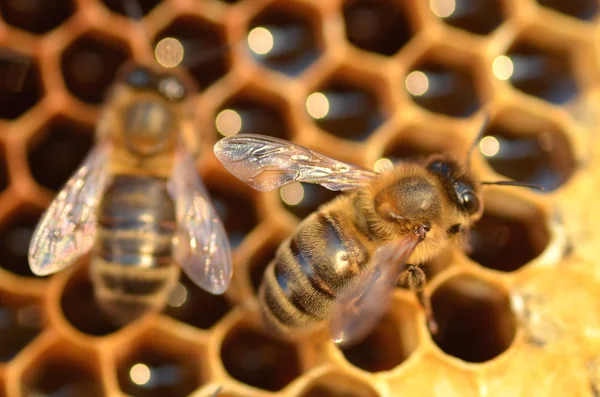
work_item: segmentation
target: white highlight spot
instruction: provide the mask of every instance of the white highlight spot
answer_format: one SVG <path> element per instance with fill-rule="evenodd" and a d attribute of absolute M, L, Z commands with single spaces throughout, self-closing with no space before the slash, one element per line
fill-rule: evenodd
<path fill-rule="evenodd" d="M 262 55 L 268 54 L 272 50 L 274 46 L 274 39 L 272 33 L 264 27 L 256 27 L 249 32 L 248 37 L 248 44 L 250 48 L 255 54 Z"/>
<path fill-rule="evenodd" d="M 130 370 L 130 377 L 133 382 L 138 385 L 145 385 L 150 381 L 151 375 L 150 369 L 146 364 L 139 363 L 132 366 Z"/>
<path fill-rule="evenodd" d="M 429 87 L 429 80 L 426 74 L 420 71 L 412 71 L 406 78 L 405 82 L 406 88 L 412 95 L 416 96 L 420 96 L 424 94 L 428 91 Z"/>
<path fill-rule="evenodd" d="M 226 136 L 231 136 L 236 134 L 240 132 L 242 127 L 242 120 L 240 115 L 235 110 L 229 109 L 223 109 L 217 116 L 215 122 L 217 130 L 221 135 Z"/>

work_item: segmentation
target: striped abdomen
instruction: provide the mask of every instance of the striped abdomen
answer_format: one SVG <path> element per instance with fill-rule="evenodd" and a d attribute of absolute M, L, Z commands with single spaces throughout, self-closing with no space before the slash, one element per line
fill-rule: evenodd
<path fill-rule="evenodd" d="M 349 218 L 333 210 L 312 214 L 301 224 L 293 237 L 283 242 L 272 261 L 266 269 L 259 295 L 262 310 L 267 323 L 279 331 L 308 329 L 328 317 L 332 303 L 338 292 L 354 281 L 369 258 L 369 252 L 361 240 L 360 233 Z"/>
<path fill-rule="evenodd" d="M 95 295 L 102 309 L 118 324 L 128 323 L 148 310 L 161 310 L 171 290 L 179 275 L 179 268 L 174 265 L 172 255 L 172 243 L 175 231 L 175 215 L 174 204 L 166 190 L 166 180 L 159 178 L 125 175 L 116 175 L 103 197 L 98 216 L 99 230 L 91 271 Z"/>

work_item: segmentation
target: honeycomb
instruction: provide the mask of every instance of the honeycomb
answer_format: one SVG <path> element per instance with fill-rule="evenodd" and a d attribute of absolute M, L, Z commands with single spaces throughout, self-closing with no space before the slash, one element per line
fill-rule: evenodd
<path fill-rule="evenodd" d="M 600 242 L 595 194 L 600 194 L 600 171 L 597 110 L 600 97 L 600 19 L 596 0 L 328 0 L 140 0 L 143 21 L 133 21 L 119 0 L 0 0 L 0 396 L 210 396 L 218 391 L 222 397 L 311 396 L 600 396 L 600 262 L 595 250 Z M 301 340 L 293 343 L 275 339 L 261 328 L 254 297 L 263 272 L 279 243 L 292 233 L 299 220 L 336 195 L 321 187 L 294 185 L 293 190 L 258 194 L 225 172 L 212 154 L 212 146 L 221 136 L 238 132 L 266 134 L 288 139 L 348 162 L 372 168 L 379 164 L 444 150 L 464 159 L 486 115 L 491 118 L 472 160 L 473 171 L 484 180 L 512 179 L 544 186 L 545 192 L 491 185 L 485 189 L 485 213 L 473 232 L 470 251 L 449 250 L 426 266 L 429 281 L 426 288 L 440 326 L 439 335 L 429 335 L 422 310 L 413 294 L 399 288 L 385 317 L 362 343 L 342 351 L 326 339 Z M 124 61 L 146 59 L 147 43 L 138 33 L 140 24 L 152 43 L 171 35 L 193 44 L 189 71 L 202 89 L 194 98 L 204 147 L 199 166 L 234 247 L 235 274 L 232 286 L 224 296 L 208 295 L 183 277 L 163 313 L 149 315 L 120 330 L 104 320 L 92 296 L 86 258 L 68 270 L 48 278 L 33 277 L 25 256 L 32 230 L 44 209 L 93 145 L 93 133 L 105 93 Z M 251 51 L 245 42 L 250 32 L 266 32 L 272 41 L 270 51 Z"/>

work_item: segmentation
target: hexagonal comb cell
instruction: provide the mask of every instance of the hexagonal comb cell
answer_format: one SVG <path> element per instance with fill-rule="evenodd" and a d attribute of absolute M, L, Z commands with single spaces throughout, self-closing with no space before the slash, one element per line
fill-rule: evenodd
<path fill-rule="evenodd" d="M 0 91 L 0 119 L 14 120 L 31 108 L 40 100 L 43 93 L 40 76 L 37 63 L 34 59 L 10 52 L 6 52 L 0 49 Z"/>
<path fill-rule="evenodd" d="M 276 391 L 280 390 L 300 375 L 300 364 L 297 351 L 294 345 L 272 338 L 256 329 L 242 325 L 231 330 L 226 336 L 221 348 L 221 359 L 225 368 L 229 374 L 239 381 L 255 387 L 271 391 Z"/>
<path fill-rule="evenodd" d="M 38 335 L 42 327 L 42 318 L 41 307 L 37 302 L 31 301 L 24 301 L 14 296 L 3 294 L 0 298 L 0 317 L 2 321 L 0 324 L 0 362 L 6 362 L 12 359 Z"/>
<path fill-rule="evenodd" d="M 141 11 L 141 14 L 144 15 L 148 14 L 151 10 L 161 2 L 161 0 L 126 0 L 128 1 L 120 0 L 101 0 L 104 5 L 109 9 L 114 12 L 127 16 L 133 19 L 139 17 L 139 15 L 130 15 L 135 12 Z M 129 11 L 128 7 L 132 7 L 126 3 L 128 2 L 133 5 L 133 10 Z"/>
<path fill-rule="evenodd" d="M 570 1 L 556 0 L 537 0 L 538 3 L 543 6 L 564 14 L 588 21 L 594 19 L 594 18 L 598 12 L 598 3 L 593 0 L 574 0 Z"/>
<path fill-rule="evenodd" d="M 486 195 L 486 204 L 483 216 L 475 225 L 470 234 L 470 244 L 472 249 L 469 255 L 471 259 L 488 268 L 509 272 L 517 270 L 541 254 L 549 242 L 549 232 L 546 227 L 546 221 L 544 215 L 534 205 L 510 196 L 498 195 L 493 202 L 489 199 L 490 195 Z"/>
<path fill-rule="evenodd" d="M 74 11 L 74 5 L 72 0 L 61 0 L 53 2 L 37 1 L 33 1 L 29 2 L 20 0 L 0 0 L 0 12 L 4 20 L 8 24 L 30 32 L 40 34 L 48 32 L 58 26 L 72 15 Z"/>
<path fill-rule="evenodd" d="M 180 41 L 185 50 L 182 66 L 187 67 L 193 77 L 199 84 L 201 88 L 205 88 L 213 83 L 227 73 L 230 67 L 227 53 L 228 51 L 225 34 L 222 28 L 204 20 L 193 17 L 179 17 L 157 35 L 156 40 L 157 42 L 166 37 L 175 37 Z"/>
<path fill-rule="evenodd" d="M 230 310 L 230 305 L 224 296 L 211 294 L 205 291 L 195 284 L 186 276 L 182 272 L 180 281 L 174 288 L 169 297 L 165 311 L 166 314 L 178 320 L 202 329 L 207 329 L 211 327 L 221 319 Z"/>
<path fill-rule="evenodd" d="M 92 127 L 77 123 L 64 118 L 58 118 L 53 120 L 42 134 L 42 138 L 29 149 L 28 160 L 31 172 L 35 180 L 43 186 L 54 191 L 58 191 L 68 179 L 79 167 L 92 146 L 93 142 Z"/>
<path fill-rule="evenodd" d="M 506 76 L 515 88 L 525 93 L 545 100 L 555 104 L 562 104 L 568 102 L 578 93 L 571 61 L 571 55 L 568 50 L 554 47 L 547 43 L 522 37 L 510 48 L 506 55 L 510 61 L 512 72 Z"/>
<path fill-rule="evenodd" d="M 254 210 L 254 203 L 242 194 L 231 189 L 227 189 L 225 183 L 217 184 L 210 181 L 206 181 L 208 190 L 214 206 L 223 223 L 229 238 L 230 243 L 233 248 L 237 247 L 243 240 L 245 236 L 257 225 L 258 221 Z"/>
<path fill-rule="evenodd" d="M 21 392 L 23 396 L 79 396 L 100 397 L 105 395 L 104 393 L 99 374 L 92 368 L 93 364 L 84 359 L 77 359 L 71 356 L 63 349 L 54 348 L 32 362 L 23 375 L 21 387 Z"/>
<path fill-rule="evenodd" d="M 198 352 L 188 347 L 181 341 L 173 343 L 174 336 L 161 334 L 147 337 L 123 357 L 118 360 L 116 369 L 120 388 L 129 395 L 138 397 L 163 396 L 168 397 L 186 396 L 203 384 L 200 361 L 197 356 Z"/>
<path fill-rule="evenodd" d="M 87 267 L 82 267 L 73 274 L 68 281 L 63 290 L 60 303 L 64 317 L 70 324 L 81 332 L 95 336 L 104 336 L 116 331 L 120 328 L 113 324 L 101 308 L 94 295 L 94 288 L 90 280 Z"/>
<path fill-rule="evenodd" d="M 516 320 L 511 308 L 508 293 L 495 285 L 470 275 L 460 275 L 448 280 L 436 288 L 431 298 L 433 312 L 439 327 L 438 333 L 433 336 L 435 343 L 446 353 L 468 362 L 479 363 L 489 361 L 508 349 L 512 342 L 516 331 Z"/>
<path fill-rule="evenodd" d="M 255 88 L 251 88 L 243 91 L 237 94 L 226 102 L 220 109 L 215 118 L 215 126 L 218 133 L 222 136 L 230 136 L 239 133 L 249 133 L 266 135 L 282 139 L 290 139 L 290 129 L 286 117 L 286 113 L 287 109 L 282 109 L 282 104 L 285 102 L 280 98 L 265 94 Z"/>
<path fill-rule="evenodd" d="M 269 68 L 273 69 L 291 76 L 297 76 L 306 68 L 317 59 L 321 52 L 321 39 L 318 34 L 319 30 L 315 24 L 316 16 L 311 15 L 311 11 L 294 2 L 286 1 L 281 1 L 270 6 L 264 10 L 251 21 L 248 36 L 248 44 L 250 52 L 255 59 Z"/>
<path fill-rule="evenodd" d="M 373 80 L 366 76 L 349 78 L 341 73 L 332 77 L 308 97 L 306 101 L 306 110 L 320 128 L 338 137 L 354 141 L 363 141 L 378 127 L 383 123 L 385 117 L 377 90 L 371 84 Z"/>
<path fill-rule="evenodd" d="M 364 340 L 357 344 L 342 350 L 347 360 L 354 365 L 364 370 L 371 372 L 387 371 L 399 365 L 408 358 L 418 346 L 417 325 L 417 313 L 416 308 L 401 301 L 394 301 L 389 306 L 394 308 L 384 316 L 376 327 Z"/>
<path fill-rule="evenodd" d="M 393 55 L 398 51 L 410 40 L 412 33 L 410 19 L 403 5 L 395 1 L 387 0 L 372 1 L 368 0 L 348 0 L 343 7 L 343 13 L 345 25 L 346 37 L 352 44 L 361 49 L 386 55 Z"/>
<path fill-rule="evenodd" d="M 333 372 L 325 375 L 312 381 L 310 385 L 303 391 L 299 395 L 299 397 L 378 397 L 379 395 L 372 387 L 364 382 L 350 376 L 341 373 Z"/>
<path fill-rule="evenodd" d="M 546 191 L 552 191 L 563 185 L 569 178 L 575 170 L 576 163 L 569 142 L 560 129 L 550 122 L 523 113 L 519 111 L 510 111 L 502 115 L 499 122 L 493 122 L 485 133 L 485 137 L 479 142 L 479 149 L 486 158 L 491 167 L 500 174 L 519 182 L 529 183 L 542 187 Z"/>
<path fill-rule="evenodd" d="M 33 277 L 37 277 L 31 272 L 27 258 L 30 239 L 41 215 L 41 211 L 37 212 L 23 210 L 12 214 L 0 223 L 0 267 L 13 273 L 20 276 Z"/>
<path fill-rule="evenodd" d="M 121 64 L 127 59 L 129 51 L 125 44 L 102 36 L 98 34 L 85 34 L 72 43 L 62 54 L 61 67 L 66 86 L 73 95 L 86 102 L 99 105 L 103 100 L 108 88 L 113 81 Z"/>
<path fill-rule="evenodd" d="M 480 1 L 462 0 L 451 1 L 441 0 L 431 0 L 430 5 L 432 12 L 437 16 L 443 19 L 447 24 L 476 34 L 483 35 L 489 34 L 497 28 L 502 22 L 503 18 L 503 8 L 500 0 L 484 0 Z"/>
<path fill-rule="evenodd" d="M 327 203 L 341 193 L 332 191 L 318 185 L 306 183 L 294 183 L 283 187 L 279 190 L 281 202 L 283 203 L 284 208 L 301 219 L 303 219 L 318 209 L 322 205 Z"/>
<path fill-rule="evenodd" d="M 425 60 L 417 64 L 407 76 L 405 80 L 405 86 L 414 102 L 429 111 L 455 117 L 467 117 L 474 113 L 480 106 L 480 101 L 475 86 L 473 71 L 463 66 L 452 65 L 434 60 Z"/>

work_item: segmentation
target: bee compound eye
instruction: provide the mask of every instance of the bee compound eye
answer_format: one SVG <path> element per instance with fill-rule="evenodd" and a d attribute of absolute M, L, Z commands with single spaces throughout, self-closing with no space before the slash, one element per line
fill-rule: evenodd
<path fill-rule="evenodd" d="M 466 211 L 470 214 L 474 214 L 478 211 L 480 207 L 480 203 L 478 199 L 474 193 L 472 192 L 467 192 L 462 194 L 461 198 L 462 204 Z"/>

